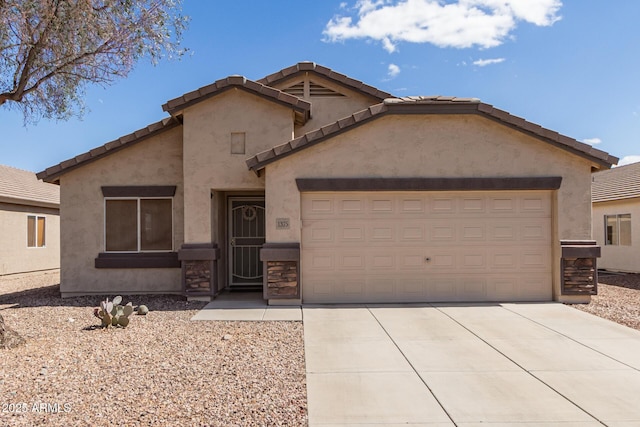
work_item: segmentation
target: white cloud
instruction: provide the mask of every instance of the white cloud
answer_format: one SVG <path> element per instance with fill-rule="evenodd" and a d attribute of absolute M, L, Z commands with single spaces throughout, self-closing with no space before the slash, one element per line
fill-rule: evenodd
<path fill-rule="evenodd" d="M 482 67 L 489 65 L 501 63 L 505 61 L 505 58 L 497 58 L 493 59 L 480 59 L 473 62 L 473 64 L 477 66 Z"/>
<path fill-rule="evenodd" d="M 587 144 L 592 145 L 600 144 L 602 141 L 601 139 L 596 137 L 597 138 L 588 138 L 583 140 L 583 142 Z"/>
<path fill-rule="evenodd" d="M 357 0 L 354 9 L 354 16 L 335 15 L 327 24 L 323 33 L 325 41 L 334 42 L 352 39 L 373 39 L 381 42 L 384 49 L 391 53 L 395 51 L 399 42 L 428 43 L 441 47 L 467 48 L 472 47 L 489 48 L 501 45 L 514 29 L 520 20 L 539 26 L 549 26 L 561 18 L 558 13 L 562 5 L 561 0 L 460 0 L 445 3 L 439 0 Z"/>
<path fill-rule="evenodd" d="M 395 64 L 391 63 L 388 67 L 388 75 L 390 78 L 394 78 L 401 72 L 400 67 Z"/>
<path fill-rule="evenodd" d="M 624 157 L 619 161 L 619 162 L 617 166 L 622 166 L 627 165 L 633 163 L 640 162 L 640 155 L 629 155 Z"/>

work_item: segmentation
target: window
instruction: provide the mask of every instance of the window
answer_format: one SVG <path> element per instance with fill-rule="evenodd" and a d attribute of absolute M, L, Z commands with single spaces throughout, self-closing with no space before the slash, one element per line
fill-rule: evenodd
<path fill-rule="evenodd" d="M 32 215 L 27 216 L 27 247 L 45 247 L 45 217 Z"/>
<path fill-rule="evenodd" d="M 631 214 L 619 214 L 617 215 L 604 215 L 605 225 L 605 245 L 618 245 L 631 246 Z"/>
<path fill-rule="evenodd" d="M 105 199 L 105 248 L 107 252 L 122 252 L 171 251 L 173 247 L 172 212 L 172 198 L 128 198 L 126 199 Z"/>

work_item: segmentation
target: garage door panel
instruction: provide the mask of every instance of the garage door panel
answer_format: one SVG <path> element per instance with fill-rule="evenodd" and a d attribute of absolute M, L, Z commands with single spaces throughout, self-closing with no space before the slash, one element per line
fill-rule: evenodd
<path fill-rule="evenodd" d="M 302 270 L 303 296 L 304 302 L 397 302 L 430 301 L 494 301 L 551 300 L 551 192 L 492 192 L 324 193 L 302 193 Z"/>

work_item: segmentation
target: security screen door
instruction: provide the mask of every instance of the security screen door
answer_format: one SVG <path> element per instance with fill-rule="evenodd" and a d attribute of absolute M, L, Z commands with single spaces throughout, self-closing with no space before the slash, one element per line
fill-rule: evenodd
<path fill-rule="evenodd" d="M 229 284 L 231 288 L 243 288 L 261 286 L 263 279 L 263 270 L 260 258 L 260 250 L 265 242 L 265 202 L 264 197 L 229 197 L 229 219 Z"/>

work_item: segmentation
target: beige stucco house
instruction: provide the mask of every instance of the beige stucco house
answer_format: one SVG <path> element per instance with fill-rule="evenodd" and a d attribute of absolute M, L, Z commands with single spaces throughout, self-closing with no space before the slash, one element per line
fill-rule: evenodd
<path fill-rule="evenodd" d="M 602 257 L 598 264 L 600 268 L 613 271 L 628 272 L 640 272 L 640 227 L 637 222 L 640 217 L 640 163 L 634 163 L 593 174 L 592 192 L 593 212 L 593 237 L 602 248 Z"/>
<path fill-rule="evenodd" d="M 616 157 L 474 99 L 445 97 L 396 97 L 320 65 L 303 62 L 256 81 L 233 75 L 165 103 L 166 119 L 40 172 L 38 177 L 61 186 L 62 228 L 62 294 L 175 293 L 191 297 L 215 295 L 223 289 L 260 289 L 271 303 L 467 301 L 585 301 L 593 291 L 596 248 L 591 240 L 591 172 L 610 168 Z"/>
<path fill-rule="evenodd" d="M 60 267 L 59 196 L 60 192 L 59 186 L 39 181 L 34 173 L 8 166 L 0 165 L 0 276 L 54 270 Z"/>

